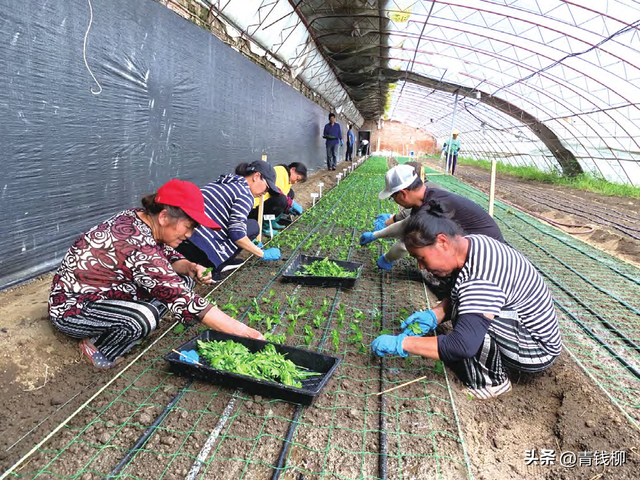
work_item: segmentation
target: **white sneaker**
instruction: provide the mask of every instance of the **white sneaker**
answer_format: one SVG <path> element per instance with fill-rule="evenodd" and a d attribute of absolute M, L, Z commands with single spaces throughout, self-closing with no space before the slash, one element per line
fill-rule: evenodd
<path fill-rule="evenodd" d="M 491 386 L 479 389 L 466 388 L 465 390 L 470 398 L 481 400 L 486 400 L 490 399 L 495 398 L 511 391 L 512 387 L 511 383 L 508 377 L 505 382 L 497 386 Z"/>

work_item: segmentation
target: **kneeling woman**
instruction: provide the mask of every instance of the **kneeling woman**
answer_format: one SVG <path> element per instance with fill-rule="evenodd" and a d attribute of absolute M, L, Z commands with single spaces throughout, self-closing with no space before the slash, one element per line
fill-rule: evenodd
<path fill-rule="evenodd" d="M 264 202 L 263 215 L 273 215 L 277 218 L 270 225 L 268 221 L 264 221 L 262 226 L 263 232 L 266 236 L 271 236 L 272 230 L 280 230 L 285 227 L 277 222 L 285 214 L 301 215 L 304 212 L 302 206 L 294 200 L 295 194 L 292 186 L 298 183 L 304 183 L 307 179 L 307 168 L 302 162 L 294 162 L 287 165 L 279 165 L 273 168 L 276 174 L 276 186 L 279 191 L 265 194 L 263 198 Z M 258 210 L 260 199 L 256 197 L 253 208 L 249 214 L 250 219 L 258 220 Z"/>
<path fill-rule="evenodd" d="M 455 372 L 473 397 L 483 399 L 494 397 L 509 391 L 512 387 L 506 370 L 510 369 L 531 373 L 541 372 L 550 366 L 561 352 L 562 343 L 552 297 L 545 283 L 533 266 L 520 252 L 492 238 L 482 235 L 464 235 L 456 223 L 444 217 L 440 205 L 432 201 L 429 211 L 422 211 L 409 219 L 403 237 L 407 250 L 417 260 L 419 267 L 439 276 L 455 275 L 455 280 L 451 295 L 432 310 L 416 312 L 403 322 L 404 333 L 396 336 L 382 335 L 373 341 L 372 350 L 379 355 L 395 354 L 405 357 L 410 354 L 441 360 Z M 434 330 L 439 323 L 450 318 L 454 329 L 450 334 L 425 337 L 416 336 L 409 327 L 413 323 L 419 324 L 423 335 Z"/>
<path fill-rule="evenodd" d="M 117 360 L 156 328 L 168 308 L 183 321 L 199 320 L 206 326 L 219 331 L 254 338 L 263 338 L 259 332 L 230 317 L 193 292 L 194 282 L 191 277 L 206 283 L 210 282 L 210 275 L 204 276 L 205 267 L 190 262 L 174 250 L 181 242 L 190 237 L 195 227 L 201 225 L 214 229 L 220 227 L 205 214 L 203 196 L 195 184 L 179 180 L 171 180 L 161 187 L 157 192 L 142 199 L 143 208 L 124 210 L 80 236 L 68 251 L 54 277 L 49 302 L 50 320 L 57 329 L 68 336 L 81 339 L 80 348 L 96 367 L 106 369 L 115 366 Z"/>

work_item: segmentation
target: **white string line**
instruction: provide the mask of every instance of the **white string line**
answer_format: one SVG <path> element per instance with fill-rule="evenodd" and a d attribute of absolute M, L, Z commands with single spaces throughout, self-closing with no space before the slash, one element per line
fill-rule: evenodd
<path fill-rule="evenodd" d="M 98 86 L 99 90 L 95 92 L 92 86 L 90 90 L 93 95 L 98 95 L 102 92 L 102 88 L 100 84 L 92 72 L 88 64 L 86 54 L 86 50 L 88 35 L 92 24 L 93 18 L 93 12 L 92 7 L 91 0 L 88 0 L 89 7 L 90 13 L 90 18 L 88 26 L 84 36 L 83 53 L 84 62 L 87 69 L 93 79 Z"/>

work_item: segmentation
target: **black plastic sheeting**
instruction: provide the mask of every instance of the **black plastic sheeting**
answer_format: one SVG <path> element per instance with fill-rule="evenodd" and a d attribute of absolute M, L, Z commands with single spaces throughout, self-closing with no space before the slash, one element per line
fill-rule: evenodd
<path fill-rule="evenodd" d="M 239 162 L 256 160 L 266 153 L 271 164 L 301 161 L 312 169 L 325 165 L 325 147 L 321 136 L 328 112 L 218 40 L 210 33 L 185 20 L 153 0 L 0 0 L 0 128 L 2 168 L 0 187 L 0 290 L 55 268 L 76 236 L 119 210 L 139 205 L 139 199 L 173 177 L 189 180 L 201 186 L 229 171 Z M 89 31 L 90 7 L 94 16 Z"/>

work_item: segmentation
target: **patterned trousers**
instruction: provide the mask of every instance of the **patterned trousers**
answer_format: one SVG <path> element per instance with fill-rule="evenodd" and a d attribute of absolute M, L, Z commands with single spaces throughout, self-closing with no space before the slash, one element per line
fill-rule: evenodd
<path fill-rule="evenodd" d="M 474 357 L 447 364 L 467 387 L 479 389 L 503 384 L 508 379 L 507 369 L 515 370 L 530 373 L 537 373 L 543 371 L 553 364 L 557 357 L 546 352 L 518 319 L 517 312 L 509 311 L 503 311 L 491 321 L 489 329 L 479 350 Z"/>
<path fill-rule="evenodd" d="M 59 320 L 52 319 L 52 323 L 60 332 L 73 338 L 82 339 L 89 338 L 98 350 L 110 361 L 114 361 L 126 353 L 133 347 L 157 328 L 161 319 L 168 311 L 167 306 L 158 300 L 152 299 L 148 301 L 138 300 L 101 300 L 87 304 L 80 314 Z M 195 285 L 194 280 L 187 277 L 181 276 L 191 290 Z"/>

